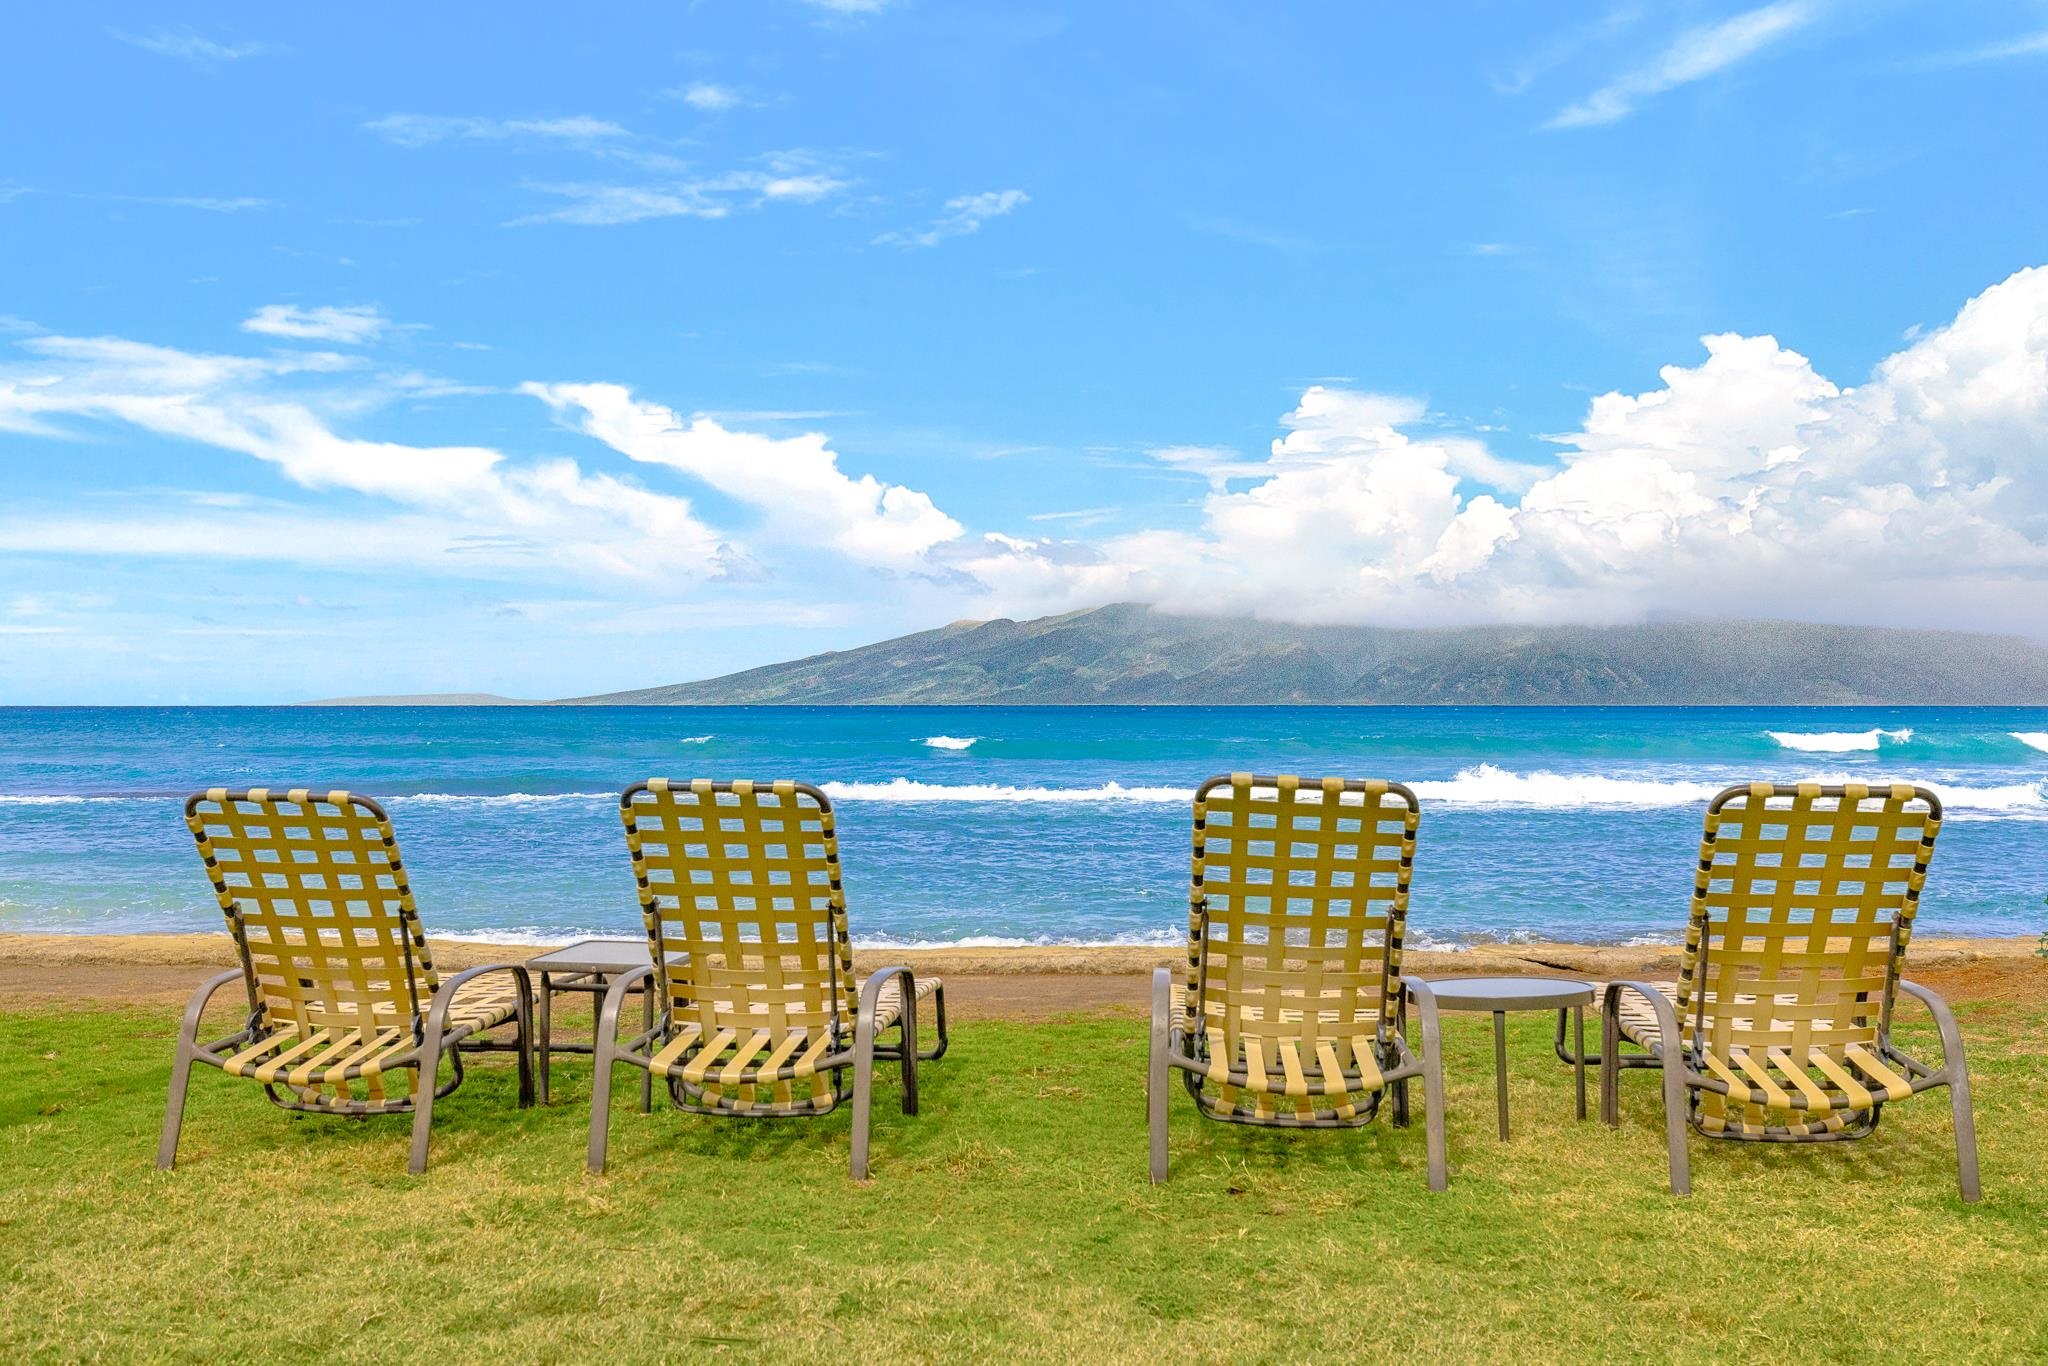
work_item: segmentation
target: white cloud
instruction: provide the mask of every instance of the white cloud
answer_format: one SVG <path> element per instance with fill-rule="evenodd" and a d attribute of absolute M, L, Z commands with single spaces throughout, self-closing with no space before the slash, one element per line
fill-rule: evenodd
<path fill-rule="evenodd" d="M 946 202 L 945 212 L 926 229 L 916 231 L 904 230 L 886 233 L 874 239 L 876 245 L 894 245 L 907 248 L 932 247 L 947 239 L 978 232 L 987 220 L 1006 215 L 1029 202 L 1029 195 L 1018 188 L 957 197 Z"/>
<path fill-rule="evenodd" d="M 1941 68 L 2011 60 L 2016 58 L 2048 56 L 2048 30 L 2037 32 L 1965 49 L 1934 55 L 1912 65 L 1927 68 Z"/>
<path fill-rule="evenodd" d="M 328 341 L 356 345 L 374 341 L 391 325 L 389 320 L 374 306 L 319 307 L 309 309 L 294 305 L 271 304 L 260 307 L 240 325 L 243 331 L 300 340 Z"/>
<path fill-rule="evenodd" d="M 693 108 L 707 112 L 723 112 L 740 106 L 745 101 L 739 92 L 729 87 L 710 82 L 700 81 L 684 87 L 678 97 Z"/>
<path fill-rule="evenodd" d="M 811 203 L 839 193 L 850 183 L 824 171 L 799 169 L 787 162 L 780 169 L 736 171 L 695 180 L 677 180 L 645 185 L 625 185 L 581 182 L 537 184 L 530 188 L 568 200 L 565 206 L 512 219 L 514 225 L 561 223 L 585 226 L 609 226 L 674 217 L 722 219 L 738 210 L 758 208 L 771 203 Z"/>
<path fill-rule="evenodd" d="M 210 65 L 238 60 L 268 51 L 268 45 L 258 42 L 224 43 L 211 40 L 189 33 L 177 33 L 161 30 L 148 34 L 132 34 L 114 30 L 111 35 L 123 42 L 153 53 L 201 65 Z"/>
<path fill-rule="evenodd" d="M 1262 456 L 1210 445 L 1160 448 L 1152 458 L 1207 484 L 1189 521 L 1089 539 L 1079 535 L 1102 509 L 1047 515 L 1026 501 L 1004 525 L 967 531 L 924 492 L 848 471 L 824 435 L 770 436 L 675 412 L 612 384 L 530 384 L 525 391 L 650 476 L 646 484 L 563 459 L 517 459 L 483 445 L 421 446 L 349 436 L 343 428 L 379 403 L 440 389 L 329 351 L 210 356 L 109 338 L 26 337 L 26 360 L 0 366 L 0 430 L 63 437 L 109 422 L 267 462 L 297 490 L 348 495 L 304 507 L 273 499 L 111 500 L 90 514 L 64 509 L 0 511 L 0 547 L 48 552 L 293 560 L 340 566 L 371 554 L 433 573 L 648 584 L 670 601 L 711 580 L 821 583 L 890 614 L 1031 614 L 1133 598 L 1191 612 L 1237 611 L 1308 622 L 1628 621 L 1666 612 L 2048 631 L 2048 266 L 2019 271 L 1904 345 L 1857 385 L 1838 384 L 1771 336 L 1710 335 L 1692 363 L 1666 366 L 1649 388 L 1600 394 L 1542 467 L 1508 459 L 1475 436 L 1445 433 L 1420 400 L 1328 385 L 1307 387 Z M 739 527 L 717 528 L 661 481 L 682 481 L 739 510 Z M 1065 537 L 1010 534 L 1033 523 Z M 1114 524 L 1145 526 L 1128 509 Z"/>
<path fill-rule="evenodd" d="M 366 122 L 364 128 L 402 147 L 419 148 L 447 141 L 523 141 L 548 142 L 580 146 L 601 143 L 631 136 L 623 126 L 587 115 L 560 117 L 511 119 L 395 113 Z"/>
<path fill-rule="evenodd" d="M 690 582 L 758 579 L 813 562 L 929 573 L 928 552 L 963 533 L 923 492 L 844 471 L 822 436 L 773 437 L 732 429 L 703 416 L 688 421 L 613 384 L 527 385 L 559 415 L 636 462 L 696 481 L 755 515 L 760 544 L 707 525 L 688 499 L 558 458 L 518 461 L 493 448 L 469 445 L 426 446 L 351 437 L 340 426 L 393 399 L 451 392 L 414 374 L 373 375 L 354 357 L 300 350 L 258 357 L 193 353 L 116 338 L 33 337 L 21 343 L 32 359 L 0 366 L 0 430 L 58 438 L 83 435 L 85 423 L 114 423 L 266 462 L 302 491 L 365 496 L 383 508 L 364 513 L 355 498 L 309 506 L 237 495 L 185 499 L 176 507 L 152 497 L 117 512 L 0 515 L 0 549 L 265 560 L 372 568 L 378 559 L 460 575 L 529 575 Z"/>
<path fill-rule="evenodd" d="M 375 404 L 375 389 L 332 393 L 292 387 L 295 380 L 354 371 L 349 357 L 295 351 L 261 358 L 190 353 L 121 339 L 44 337 L 23 343 L 35 359 L 0 368 L 0 428 L 46 435 L 69 434 L 78 420 L 119 423 L 264 461 L 304 490 L 358 493 L 392 506 L 382 515 L 283 507 L 211 506 L 201 512 L 169 512 L 153 504 L 121 516 L 15 515 L 0 520 L 0 548 L 138 554 L 345 564 L 374 568 L 377 556 L 457 574 L 545 571 L 576 576 L 713 578 L 731 561 L 722 537 L 695 517 L 688 499 L 657 492 L 556 459 L 514 464 L 496 450 L 474 446 L 421 446 L 348 437 L 335 430 L 338 419 Z"/>
<path fill-rule="evenodd" d="M 1487 473 L 1493 456 L 1480 442 L 1409 434 L 1425 415 L 1419 402 L 1317 387 L 1306 391 L 1253 483 L 1230 452 L 1182 449 L 1169 463 L 1227 471 L 1232 488 L 1212 487 L 1196 531 L 1150 531 L 1089 546 L 1015 541 L 981 547 L 972 566 L 995 611 L 1057 610 L 1089 592 L 1142 598 L 1187 611 L 1237 610 L 1302 621 L 1631 620 L 1662 611 L 2048 631 L 2048 267 L 2024 270 L 1967 303 L 1950 325 L 1920 336 L 1857 387 L 1839 387 L 1771 337 L 1707 336 L 1705 361 L 1661 370 L 1661 388 L 1596 397 L 1554 470 L 1517 469 L 1525 490 Z"/>
<path fill-rule="evenodd" d="M 672 467 L 758 509 L 772 527 L 819 542 L 858 562 L 908 567 L 936 545 L 962 535 L 962 526 L 937 509 L 928 495 L 902 486 L 883 484 L 872 476 L 848 477 L 820 433 L 782 438 L 731 430 L 703 414 L 686 420 L 662 405 L 636 400 L 626 388 L 610 384 L 527 384 L 524 388 L 582 431 L 632 459 Z"/>
<path fill-rule="evenodd" d="M 1645 99 L 1735 66 L 1810 23 L 1818 13 L 1813 0 L 1781 0 L 1712 24 L 1685 30 L 1653 61 L 1625 74 L 1560 111 L 1548 123 L 1549 128 L 1575 128 L 1612 123 L 1628 116 Z"/>
<path fill-rule="evenodd" d="M 249 196 L 220 197 L 216 196 L 151 196 L 127 194 L 89 194 L 80 197 L 163 207 L 187 208 L 207 212 L 229 214 L 265 210 L 276 207 L 276 202 L 265 198 Z"/>

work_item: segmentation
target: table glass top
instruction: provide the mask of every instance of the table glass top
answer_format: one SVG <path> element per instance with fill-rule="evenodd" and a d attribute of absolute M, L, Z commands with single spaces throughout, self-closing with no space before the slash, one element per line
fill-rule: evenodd
<path fill-rule="evenodd" d="M 1447 1009 L 1505 1010 L 1554 1008 L 1590 1003 L 1593 996 L 1593 985 L 1582 980 L 1520 976 L 1482 976 L 1463 978 L 1423 978 L 1434 994 L 1440 1007 Z"/>
<path fill-rule="evenodd" d="M 589 938 L 536 956 L 527 961 L 527 966 L 536 970 L 552 972 L 619 972 L 646 966 L 651 962 L 646 938 Z"/>

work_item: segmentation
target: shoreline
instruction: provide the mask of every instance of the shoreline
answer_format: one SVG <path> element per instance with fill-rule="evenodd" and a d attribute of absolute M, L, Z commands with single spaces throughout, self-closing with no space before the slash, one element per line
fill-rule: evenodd
<path fill-rule="evenodd" d="M 1152 968 L 1184 966 L 1184 947 L 1109 945 L 899 949 L 855 947 L 856 971 L 862 975 L 894 962 L 947 980 L 949 1012 L 958 1019 L 1032 1019 L 1100 1011 L 1136 1017 L 1148 1010 L 1148 980 Z M 224 931 L 176 934 L 0 932 L 0 1011 L 37 1007 L 111 1008 L 180 1006 L 206 975 L 235 966 L 232 941 Z M 1404 972 L 1425 978 L 1503 974 L 1558 977 L 1671 979 L 1678 975 L 1680 944 L 1619 945 L 1531 942 L 1477 945 L 1450 951 L 1411 948 L 1404 952 Z M 2037 957 L 2035 937 L 1916 938 L 1907 954 L 1908 972 L 1957 1002 L 2048 999 L 2048 959 Z M 435 967 L 445 973 L 488 963 L 522 962 L 546 950 L 544 945 L 496 943 L 429 936 Z"/>

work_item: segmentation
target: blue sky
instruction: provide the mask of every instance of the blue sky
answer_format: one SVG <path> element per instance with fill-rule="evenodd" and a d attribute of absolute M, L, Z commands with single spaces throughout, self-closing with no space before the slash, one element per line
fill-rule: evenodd
<path fill-rule="evenodd" d="M 2048 178 L 2048 5 L 1845 3 L 1440 6 L 759 2 L 578 10 L 498 5 L 394 11 L 66 5 L 9 12 L 0 127 L 0 702 L 266 701 L 345 693 L 476 689 L 548 697 L 698 677 L 973 616 L 1030 615 L 1121 599 L 1312 621 L 1624 620 L 1741 614 L 2048 631 Z"/>

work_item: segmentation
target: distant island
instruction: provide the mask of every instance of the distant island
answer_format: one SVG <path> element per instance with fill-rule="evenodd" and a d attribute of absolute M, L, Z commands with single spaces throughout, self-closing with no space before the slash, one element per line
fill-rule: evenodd
<path fill-rule="evenodd" d="M 1218 704 L 1767 705 L 2048 705 L 2048 645 L 2012 636 L 1764 621 L 1731 621 L 1614 626 L 1489 626 L 1434 629 L 1292 625 L 1255 619 L 1177 616 L 1134 603 L 1115 605 L 1031 620 L 964 621 L 871 645 L 755 668 L 723 677 L 560 700 L 556 705 Z M 518 704 L 484 693 L 339 700 L 324 705 Z"/>
<path fill-rule="evenodd" d="M 509 698 L 489 693 L 434 693 L 416 694 L 378 695 L 321 699 L 298 704 L 306 706 L 519 706 L 548 705 L 543 702 Z"/>

